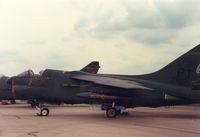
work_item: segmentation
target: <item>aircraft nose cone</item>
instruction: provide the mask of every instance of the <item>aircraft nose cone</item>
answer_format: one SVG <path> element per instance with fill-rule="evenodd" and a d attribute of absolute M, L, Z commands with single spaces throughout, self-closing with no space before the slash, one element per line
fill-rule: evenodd
<path fill-rule="evenodd" d="M 13 98 L 11 92 L 12 94 L 11 89 L 11 85 L 9 83 L 11 82 L 12 84 L 12 80 L 7 77 L 1 77 L 0 80 L 0 100 L 8 100 Z"/>
<path fill-rule="evenodd" d="M 0 90 L 0 102 L 2 100 L 6 100 L 10 98 L 11 98 L 11 97 L 10 93 L 3 90 Z"/>

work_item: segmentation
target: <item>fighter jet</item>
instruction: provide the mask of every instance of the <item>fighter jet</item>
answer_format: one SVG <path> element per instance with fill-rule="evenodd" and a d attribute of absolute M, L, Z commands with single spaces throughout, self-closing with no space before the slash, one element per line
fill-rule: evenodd
<path fill-rule="evenodd" d="M 142 75 L 109 75 L 95 74 L 79 71 L 63 71 L 46 69 L 40 76 L 33 79 L 26 75 L 20 75 L 10 78 L 7 82 L 11 85 L 13 98 L 28 97 L 38 102 L 37 107 L 39 111 L 38 115 L 43 116 L 49 116 L 49 109 L 44 104 L 53 103 L 59 104 L 63 103 L 70 104 L 96 104 L 101 106 L 101 110 L 106 111 L 106 116 L 109 118 L 113 118 L 119 115 L 123 111 L 128 108 L 143 107 L 156 107 L 165 106 L 182 105 L 200 103 L 200 82 L 199 78 L 200 72 L 200 44 L 165 67 L 153 73 Z M 22 79 L 29 82 L 25 83 L 20 82 Z"/>
<path fill-rule="evenodd" d="M 16 97 L 14 95 L 14 89 L 13 87 L 14 83 L 10 83 L 9 85 L 8 79 L 9 81 L 9 77 L 2 75 L 0 78 L 0 102 L 2 102 L 2 104 L 8 104 L 9 101 L 12 105 L 13 104 L 15 103 L 15 99 L 26 100 L 28 100 L 28 103 L 31 104 L 31 107 L 35 107 L 38 103 L 33 100 L 32 99 L 31 97 L 23 95 L 19 97 L 20 96 Z M 24 72 L 19 74 L 18 76 L 14 77 L 18 83 L 16 84 L 21 85 L 28 85 L 30 86 L 32 82 L 36 82 L 33 80 L 35 80 L 39 79 L 40 75 L 38 74 L 33 74 L 35 73 L 31 70 L 28 70 Z M 93 61 L 87 65 L 80 70 L 80 71 L 84 72 L 93 73 L 93 74 L 97 73 L 100 67 L 98 61 Z M 43 71 L 40 71 L 40 73 L 43 73 Z"/>

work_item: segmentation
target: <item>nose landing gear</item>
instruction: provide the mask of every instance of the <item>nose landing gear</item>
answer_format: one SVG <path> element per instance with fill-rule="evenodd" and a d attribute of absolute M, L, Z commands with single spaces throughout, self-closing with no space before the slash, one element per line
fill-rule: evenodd
<path fill-rule="evenodd" d="M 49 109 L 47 108 L 42 108 L 40 112 L 40 115 L 43 116 L 48 116 L 49 114 Z"/>
<path fill-rule="evenodd" d="M 50 111 L 49 110 L 48 108 L 42 107 L 42 105 L 40 105 L 36 106 L 36 107 L 39 112 L 38 111 L 37 116 L 48 116 Z"/>

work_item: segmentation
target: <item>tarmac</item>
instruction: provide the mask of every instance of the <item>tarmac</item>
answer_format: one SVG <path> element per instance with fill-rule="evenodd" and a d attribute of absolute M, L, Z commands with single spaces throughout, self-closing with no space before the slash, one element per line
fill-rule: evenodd
<path fill-rule="evenodd" d="M 90 109 L 90 107 L 86 105 L 80 105 L 72 106 L 68 105 L 60 106 L 49 106 L 50 111 L 50 115 L 47 117 L 42 117 L 36 116 L 37 110 L 32 108 L 26 104 L 17 104 L 13 105 L 0 105 L 0 137 L 200 137 L 200 106 L 185 106 L 173 107 L 149 108 L 137 108 L 128 110 L 129 114 L 125 115 L 118 116 L 117 118 L 111 119 L 107 118 L 104 111 L 99 111 Z"/>

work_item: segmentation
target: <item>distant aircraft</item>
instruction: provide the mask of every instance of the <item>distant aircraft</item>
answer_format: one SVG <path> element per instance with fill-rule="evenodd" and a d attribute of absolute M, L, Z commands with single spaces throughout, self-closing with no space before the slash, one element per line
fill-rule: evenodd
<path fill-rule="evenodd" d="M 106 116 L 109 118 L 114 118 L 127 108 L 144 107 L 155 107 L 177 105 L 182 105 L 200 103 L 200 81 L 199 77 L 200 73 L 200 44 L 194 48 L 160 70 L 151 74 L 139 75 L 129 75 L 95 74 L 79 71 L 71 71 L 71 72 L 46 69 L 41 75 L 41 76 L 31 80 L 29 79 L 33 78 L 26 75 L 20 75 L 13 77 L 8 80 L 8 84 L 12 85 L 12 96 L 15 98 L 28 97 L 38 103 L 37 107 L 39 111 L 38 115 L 43 116 L 49 116 L 49 109 L 44 105 L 47 103 L 54 103 L 58 104 L 62 103 L 71 104 L 79 104 L 83 103 L 90 104 L 97 104 L 101 105 L 101 109 L 106 111 Z M 21 82 L 21 80 L 30 81 L 26 83 Z"/>

